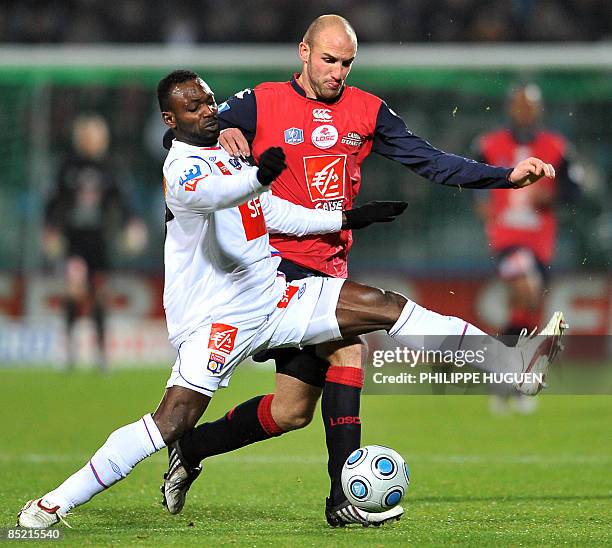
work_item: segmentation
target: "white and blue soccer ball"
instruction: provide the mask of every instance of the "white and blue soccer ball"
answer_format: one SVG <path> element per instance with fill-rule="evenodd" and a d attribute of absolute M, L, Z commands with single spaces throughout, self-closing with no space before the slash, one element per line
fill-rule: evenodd
<path fill-rule="evenodd" d="M 342 470 L 341 480 L 344 493 L 350 503 L 359 508 L 371 512 L 380 512 L 385 511 L 399 504 L 408 489 L 409 483 L 409 468 L 403 458 L 394 450 L 380 445 L 370 445 L 355 450 L 347 459 Z"/>

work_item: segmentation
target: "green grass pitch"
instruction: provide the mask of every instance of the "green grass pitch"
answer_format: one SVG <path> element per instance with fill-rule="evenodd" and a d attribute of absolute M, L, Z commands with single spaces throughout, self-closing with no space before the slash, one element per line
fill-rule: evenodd
<path fill-rule="evenodd" d="M 401 521 L 378 528 L 328 529 L 322 514 L 327 485 L 323 431 L 318 415 L 309 428 L 206 461 L 205 472 L 193 487 L 184 513 L 169 517 L 160 505 L 159 481 L 165 469 L 165 451 L 139 465 L 130 477 L 68 516 L 73 529 L 64 529 L 63 545 L 220 546 L 391 546 L 456 544 L 480 546 L 561 545 L 603 545 L 612 541 L 612 398 L 608 396 L 554 396 L 543 393 L 536 415 L 495 417 L 488 414 L 486 398 L 478 396 L 367 396 L 362 399 L 363 442 L 386 444 L 401 452 L 411 467 L 412 484 L 404 503 L 406 513 Z M 1 527 L 13 526 L 17 511 L 27 499 L 42 495 L 83 464 L 112 430 L 156 408 L 168 371 L 160 370 L 122 370 L 103 377 L 95 372 L 1 371 L 2 401 L 2 432 L 0 450 Z M 218 393 L 205 416 L 213 420 L 233 404 L 272 389 L 273 371 L 243 366 L 235 375 L 229 388 Z"/>

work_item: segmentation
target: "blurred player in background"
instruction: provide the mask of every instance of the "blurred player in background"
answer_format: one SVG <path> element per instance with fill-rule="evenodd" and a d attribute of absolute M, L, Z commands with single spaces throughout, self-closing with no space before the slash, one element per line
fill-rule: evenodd
<path fill-rule="evenodd" d="M 570 166 L 569 144 L 561 134 L 542 128 L 541 121 L 543 108 L 540 89 L 534 83 L 517 85 L 510 91 L 507 107 L 510 126 L 481 135 L 476 141 L 477 155 L 481 161 L 497 165 L 511 165 L 533 155 L 554 166 L 556 179 L 547 178 L 521 192 L 510 192 L 498 189 L 477 193 L 476 211 L 484 223 L 490 249 L 495 255 L 498 275 L 508 289 L 508 320 L 501 333 L 508 344 L 514 344 L 523 328 L 530 332 L 541 324 L 548 277 L 555 250 L 557 232 L 556 203 L 575 199 L 578 187 L 570 175 L 577 171 Z M 534 399 L 521 398 L 513 402 L 518 411 L 531 412 L 536 404 Z M 506 400 L 514 391 L 493 398 L 492 409 L 501 412 L 506 408 Z"/>
<path fill-rule="evenodd" d="M 486 165 L 438 150 L 408 130 L 404 121 L 376 96 L 345 84 L 357 52 L 357 39 L 353 28 L 343 17 L 328 15 L 318 18 L 311 24 L 298 48 L 303 70 L 287 82 L 269 82 L 239 93 L 218 107 L 222 132 L 220 142 L 232 155 L 257 158 L 269 146 L 283 146 L 287 156 L 287 170 L 280 175 L 273 189 L 274 195 L 308 208 L 334 210 L 350 209 L 360 187 L 362 162 L 372 151 L 400 163 L 434 183 L 471 188 L 510 188 L 542 171 L 542 163 L 534 159 L 520 163 L 514 170 Z M 199 464 L 202 459 L 303 427 L 311 421 L 318 399 L 322 393 L 322 412 L 329 456 L 328 469 L 331 485 L 325 511 L 328 523 L 334 527 L 362 521 L 343 493 L 340 478 L 342 466 L 349 454 L 361 445 L 360 395 L 363 382 L 363 366 L 367 351 L 361 337 L 351 337 L 341 341 L 303 349 L 287 349 L 267 354 L 276 360 L 276 386 L 274 394 L 261 395 L 239 405 L 218 421 L 201 425 L 170 449 L 170 468 L 164 482 L 165 504 L 171 513 L 181 512 L 188 487 L 200 472 Z M 345 230 L 338 234 L 297 237 L 274 234 L 270 241 L 283 257 L 279 270 L 290 280 L 314 276 L 346 278 L 348 253 L 352 244 L 352 232 Z M 259 419 L 261 406 L 270 401 L 273 422 L 264 426 Z"/>
<path fill-rule="evenodd" d="M 75 322 L 80 313 L 90 315 L 95 325 L 97 348 L 96 364 L 103 372 L 107 367 L 107 358 L 105 348 L 105 274 L 109 267 L 107 238 L 110 234 L 125 226 L 124 242 L 127 252 L 138 252 L 145 246 L 147 237 L 145 225 L 139 220 L 131 216 L 128 205 L 119 188 L 109 156 L 110 132 L 106 121 L 101 115 L 89 114 L 75 119 L 72 136 L 74 151 L 63 161 L 58 174 L 57 183 L 46 206 L 45 219 L 44 250 L 50 259 L 63 259 L 66 287 L 63 301 L 67 338 L 67 368 L 74 368 L 76 356 L 74 333 Z"/>

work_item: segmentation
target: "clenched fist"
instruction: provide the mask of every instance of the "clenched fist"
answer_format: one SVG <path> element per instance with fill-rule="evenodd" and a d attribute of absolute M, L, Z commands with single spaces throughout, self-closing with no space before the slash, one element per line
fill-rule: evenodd
<path fill-rule="evenodd" d="M 270 147 L 262 153 L 259 159 L 257 178 L 262 185 L 269 185 L 287 166 L 285 160 L 285 153 L 281 147 Z"/>
<path fill-rule="evenodd" d="M 552 165 L 544 162 L 536 157 L 530 157 L 520 162 L 519 162 L 509 176 L 509 182 L 519 188 L 528 186 L 543 177 L 554 178 L 555 176 L 555 171 Z"/>

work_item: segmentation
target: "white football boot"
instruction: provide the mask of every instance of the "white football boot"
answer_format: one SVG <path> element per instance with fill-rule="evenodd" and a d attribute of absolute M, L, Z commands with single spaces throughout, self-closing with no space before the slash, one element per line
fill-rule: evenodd
<path fill-rule="evenodd" d="M 328 523 L 331 527 L 342 527 L 352 524 L 359 524 L 364 527 L 373 526 L 377 527 L 392 520 L 399 521 L 404 512 L 403 508 L 398 505 L 386 511 L 374 513 L 365 511 L 358 508 L 346 501 L 338 506 L 332 507 L 328 498 L 326 504 L 325 516 Z"/>
<path fill-rule="evenodd" d="M 160 488 L 163 496 L 162 501 L 162 505 L 172 514 L 177 514 L 181 512 L 185 504 L 187 493 L 191 485 L 197 478 L 200 474 L 202 470 L 201 466 L 189 468 L 183 458 L 178 441 L 170 445 L 168 449 L 169 456 L 168 471 L 163 475 L 164 481 Z"/>
<path fill-rule="evenodd" d="M 516 346 L 520 348 L 523 360 L 522 373 L 542 374 L 542 382 L 536 379 L 530 381 L 524 378 L 522 382 L 513 383 L 514 388 L 523 394 L 532 396 L 537 394 L 546 386 L 544 382 L 549 366 L 563 347 L 563 341 L 564 331 L 568 328 L 568 324 L 564 321 L 563 312 L 557 311 L 553 315 L 545 328 L 536 335 L 532 332 L 528 336 L 524 330 L 520 336 Z"/>
<path fill-rule="evenodd" d="M 17 527 L 21 527 L 35 529 L 47 529 L 61 522 L 66 526 L 71 527 L 64 519 L 65 513 L 60 512 L 60 506 L 54 506 L 42 498 L 31 500 L 27 502 L 18 514 Z"/>

